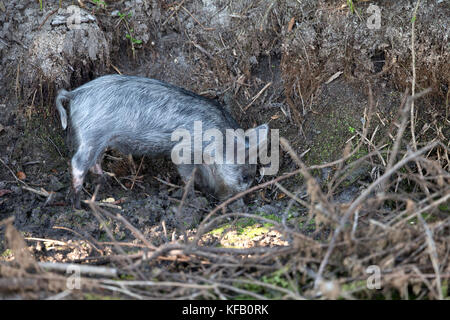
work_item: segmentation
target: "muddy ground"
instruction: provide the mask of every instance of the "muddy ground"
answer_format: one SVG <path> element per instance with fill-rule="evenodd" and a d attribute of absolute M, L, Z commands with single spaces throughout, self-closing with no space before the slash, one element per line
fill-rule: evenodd
<path fill-rule="evenodd" d="M 414 1 L 372 1 L 381 8 L 381 28 L 374 30 L 367 28 L 369 2 L 355 2 L 355 11 L 344 1 L 184 1 L 178 2 L 145 0 L 96 2 L 84 1 L 79 29 L 71 30 L 66 23 L 71 14 L 69 1 L 62 1 L 61 9 L 51 1 L 45 1 L 42 9 L 37 1 L 22 1 L 18 4 L 0 0 L 0 160 L 0 221 L 14 216 L 13 226 L 23 235 L 30 250 L 38 261 L 67 262 L 86 262 L 88 258 L 108 254 L 113 246 L 107 232 L 89 208 L 75 211 L 67 200 L 70 183 L 69 163 L 72 152 L 69 132 L 62 131 L 54 105 L 55 92 L 61 88 L 72 89 L 98 76 L 117 72 L 160 79 L 229 105 L 236 120 L 246 129 L 264 123 L 280 131 L 307 165 L 320 165 L 340 158 L 349 139 L 356 142 L 368 117 L 369 86 L 373 93 L 375 110 L 370 114 L 374 145 L 385 136 L 397 118 L 402 95 L 411 82 L 410 30 Z M 107 185 L 100 189 L 96 199 L 108 212 L 121 214 L 155 246 L 183 239 L 183 230 L 192 235 L 203 217 L 220 203 L 201 193 L 178 209 L 183 194 L 182 183 L 170 161 L 136 157 L 131 161 L 126 156 L 110 149 L 103 160 L 104 170 L 111 174 Z M 431 86 L 433 92 L 425 99 L 417 100 L 419 139 L 425 141 L 434 128 L 439 128 L 443 142 L 448 144 L 449 26 L 450 7 L 448 1 L 424 1 L 420 7 L 417 22 L 417 92 Z M 293 239 L 263 223 L 250 220 L 238 222 L 230 218 L 201 239 L 203 245 L 241 248 L 290 246 Z M 297 204 L 276 186 L 272 185 L 245 196 L 245 208 L 227 207 L 228 212 L 238 210 L 279 221 L 288 215 L 290 223 L 306 225 L 301 232 L 325 240 L 329 236 L 327 231 L 315 235 L 307 209 Z M 376 177 L 376 166 L 366 163 L 349 175 L 330 197 L 337 203 L 351 203 Z M 107 226 L 117 241 L 137 244 L 134 234 L 121 223 L 109 219 Z M 282 182 L 283 186 L 303 197 L 307 194 L 303 179 L 297 175 Z M 320 185 L 325 186 L 337 168 L 331 167 L 311 171 Z M 287 153 L 280 152 L 280 176 L 298 167 Z M 14 257 L 1 234 L 0 239 L 0 260 L 9 261 Z M 83 198 L 89 199 L 95 189 L 94 178 L 88 176 Z M 354 159 L 367 155 L 372 149 L 367 145 Z M 260 184 L 273 177 L 258 177 Z"/>

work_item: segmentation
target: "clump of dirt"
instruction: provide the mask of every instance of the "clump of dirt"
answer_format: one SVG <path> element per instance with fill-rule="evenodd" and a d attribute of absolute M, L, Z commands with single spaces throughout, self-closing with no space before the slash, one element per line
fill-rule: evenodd
<path fill-rule="evenodd" d="M 24 64 L 33 67 L 25 69 L 21 79 L 21 84 L 25 86 L 41 81 L 53 83 L 58 87 L 76 86 L 80 83 L 106 71 L 109 66 L 109 46 L 104 33 L 99 27 L 95 17 L 82 9 L 75 10 L 70 7 L 66 9 L 62 8 L 49 18 L 50 22 L 43 25 L 31 40 L 30 48 L 25 58 Z M 79 15 L 79 22 L 68 23 L 74 14 Z"/>
<path fill-rule="evenodd" d="M 35 1 L 27 1 L 19 3 L 8 3 L 5 8 L 6 14 L 2 15 L 3 31 L 0 36 L 21 45 L 18 46 L 4 46 L 0 49 L 4 65 L 11 74 L 3 75 L 16 80 L 16 95 L 27 103 L 36 101 L 35 98 L 42 99 L 44 103 L 52 103 L 51 99 L 43 96 L 43 89 L 49 96 L 54 96 L 56 91 L 49 90 L 78 85 L 106 71 L 109 66 L 109 45 L 104 33 L 100 28 L 96 17 L 78 6 L 69 6 L 60 8 L 56 5 L 51 7 L 51 11 L 37 9 Z"/>

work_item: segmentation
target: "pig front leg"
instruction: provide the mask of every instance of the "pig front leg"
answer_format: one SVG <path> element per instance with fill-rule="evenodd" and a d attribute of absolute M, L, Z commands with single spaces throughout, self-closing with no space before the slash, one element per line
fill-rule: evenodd
<path fill-rule="evenodd" d="M 190 181 L 191 179 L 195 179 L 194 174 L 195 165 L 183 164 L 177 166 L 178 171 L 185 185 L 185 188 L 188 188 L 187 193 L 187 198 L 191 198 L 191 199 L 195 197 L 194 187 L 195 181 Z"/>
<path fill-rule="evenodd" d="M 73 205 L 75 209 L 81 209 L 80 200 L 84 179 L 86 172 L 75 167 L 72 167 L 72 184 L 71 199 L 72 205 Z"/>

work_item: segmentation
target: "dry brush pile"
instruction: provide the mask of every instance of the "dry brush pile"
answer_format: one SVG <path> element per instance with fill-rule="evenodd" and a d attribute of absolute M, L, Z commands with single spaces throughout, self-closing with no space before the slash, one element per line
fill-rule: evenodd
<path fill-rule="evenodd" d="M 68 290 L 68 281 L 76 281 L 58 273 L 68 271 L 69 265 L 37 263 L 29 253 L 22 237 L 13 227 L 11 218 L 1 222 L 9 247 L 14 251 L 14 262 L 0 264 L 0 292 L 7 293 L 17 292 L 33 297 L 41 295 L 54 298 L 75 297 L 88 293 L 127 298 L 171 299 L 175 298 L 206 299 L 254 298 L 258 299 L 351 298 L 391 298 L 440 299 L 448 296 L 448 280 L 450 276 L 450 204 L 449 144 L 437 138 L 416 144 L 406 135 L 413 101 L 425 95 L 427 91 L 411 96 L 406 92 L 399 108 L 399 122 L 394 124 L 387 136 L 376 145 L 373 143 L 376 132 L 369 131 L 373 100 L 370 95 L 363 132 L 356 132 L 354 141 L 349 141 L 341 158 L 331 163 L 307 167 L 284 139 L 281 140 L 282 147 L 298 165 L 298 169 L 253 187 L 218 206 L 206 215 L 196 230 L 188 233 L 180 227 L 178 231 L 183 234 L 179 241 L 172 241 L 157 247 L 148 242 L 143 234 L 121 216 L 96 205 L 95 198 L 90 201 L 92 212 L 107 230 L 113 244 L 113 252 L 88 259 L 77 266 L 81 276 L 78 290 Z M 239 219 L 244 217 L 268 222 L 289 240 L 287 246 L 241 249 L 206 246 L 201 242 L 208 232 L 225 221 Z M 237 198 L 273 184 L 291 198 L 290 202 L 303 207 L 315 225 L 313 232 L 306 232 L 296 221 L 285 214 L 281 221 L 273 221 L 265 217 L 226 211 L 227 205 Z M 372 167 L 373 182 L 365 186 L 359 196 L 349 203 L 337 203 L 332 195 L 343 186 L 344 177 L 365 163 Z M 116 240 L 105 221 L 110 219 L 121 222 L 136 238 L 133 252 Z M 307 187 L 307 197 L 299 197 L 299 190 L 288 190 L 282 185 L 285 180 L 300 175 Z M 332 167 L 334 172 L 326 185 L 320 185 L 310 172 L 325 167 Z M 379 289 L 370 288 L 368 266 L 379 268 L 381 281 Z M 369 153 L 356 160 L 351 157 L 362 147 L 368 148 Z M 107 263 L 107 267 L 94 266 Z"/>

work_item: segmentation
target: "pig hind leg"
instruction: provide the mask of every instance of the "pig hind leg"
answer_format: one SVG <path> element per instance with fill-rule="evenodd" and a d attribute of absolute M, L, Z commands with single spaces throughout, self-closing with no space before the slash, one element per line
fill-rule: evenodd
<path fill-rule="evenodd" d="M 100 156 L 96 161 L 94 165 L 90 169 L 91 172 L 97 175 L 98 175 L 102 176 L 104 173 L 101 167 L 101 161 L 102 157 Z"/>
<path fill-rule="evenodd" d="M 195 196 L 194 186 L 196 177 L 199 173 L 197 172 L 198 170 L 194 171 L 195 167 L 195 165 L 187 164 L 182 164 L 177 166 L 178 171 L 185 185 L 185 188 L 188 187 L 187 194 L 188 198 L 191 198 Z M 195 180 L 190 183 L 189 183 L 191 179 Z"/>

